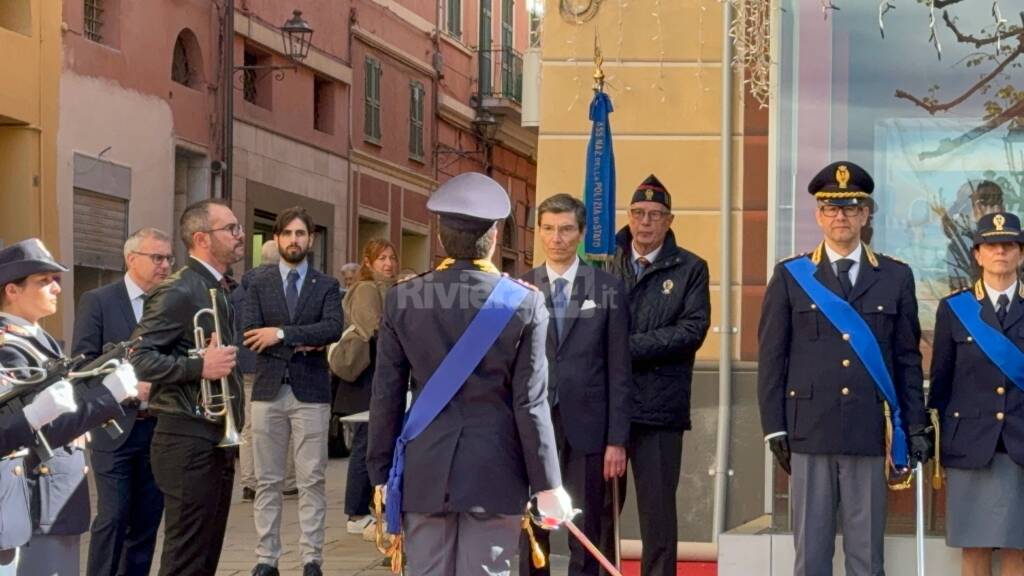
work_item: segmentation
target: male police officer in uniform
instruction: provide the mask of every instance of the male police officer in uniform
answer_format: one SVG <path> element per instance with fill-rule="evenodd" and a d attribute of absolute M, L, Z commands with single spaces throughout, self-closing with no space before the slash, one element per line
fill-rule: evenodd
<path fill-rule="evenodd" d="M 783 469 L 791 473 L 791 513 L 796 551 L 795 576 L 831 576 L 838 508 L 843 529 L 847 576 L 883 576 L 883 542 L 886 510 L 887 446 L 886 404 L 892 409 L 894 465 L 901 469 L 928 458 L 931 447 L 925 432 L 918 311 L 912 272 L 906 264 L 876 253 L 860 240 L 861 229 L 867 221 L 874 184 L 869 174 L 856 164 L 844 161 L 828 165 L 811 182 L 807 190 L 817 198 L 816 219 L 825 239 L 814 251 L 778 264 L 766 291 L 759 331 L 759 395 L 762 424 L 766 439 Z"/>
<path fill-rule="evenodd" d="M 506 192 L 492 179 L 477 173 L 465 173 L 450 180 L 433 193 L 427 208 L 440 216 L 439 237 L 449 258 L 433 271 L 397 285 L 387 293 L 379 336 L 370 412 L 367 462 L 371 481 L 378 487 L 388 482 L 393 464 L 398 475 L 402 457 L 395 458 L 396 440 L 408 436 L 403 427 L 407 391 L 411 386 L 414 398 L 409 422 L 416 420 L 417 403 L 430 404 L 438 389 L 462 385 L 417 437 L 405 443 L 403 502 L 394 502 L 395 484 L 388 485 L 390 513 L 401 512 L 408 564 L 405 571 L 412 576 L 445 576 L 510 573 L 518 542 L 520 520 L 531 491 L 536 495 L 541 514 L 559 521 L 568 518 L 572 505 L 562 486 L 547 396 L 546 340 L 548 315 L 542 293 L 502 277 L 491 262 L 497 237 L 496 223 L 507 217 L 511 208 Z M 509 289 L 526 292 L 500 331 L 492 332 L 496 339 L 475 358 L 459 357 L 466 376 L 428 382 L 463 336 L 493 293 Z"/>

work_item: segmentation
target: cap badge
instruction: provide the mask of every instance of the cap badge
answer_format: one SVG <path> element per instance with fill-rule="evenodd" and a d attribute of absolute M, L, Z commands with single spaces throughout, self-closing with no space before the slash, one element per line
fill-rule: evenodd
<path fill-rule="evenodd" d="M 653 190 L 649 188 L 645 190 L 645 197 L 647 201 L 653 201 L 654 194 L 654 190 Z"/>
<path fill-rule="evenodd" d="M 1003 231 L 1004 226 L 1005 222 L 1005 218 L 1002 214 L 998 214 L 993 217 L 993 224 L 995 227 L 996 231 Z"/>
<path fill-rule="evenodd" d="M 835 176 L 837 182 L 840 189 L 847 189 L 850 178 L 850 173 L 846 165 L 840 165 L 837 169 Z"/>
<path fill-rule="evenodd" d="M 663 282 L 662 287 L 662 292 L 664 295 L 668 295 L 672 292 L 674 285 L 673 281 L 670 279 L 668 279 Z"/>

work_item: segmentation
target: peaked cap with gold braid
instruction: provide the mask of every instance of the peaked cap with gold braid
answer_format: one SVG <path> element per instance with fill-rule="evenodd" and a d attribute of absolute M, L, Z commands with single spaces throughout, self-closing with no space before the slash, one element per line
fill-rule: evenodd
<path fill-rule="evenodd" d="M 838 206 L 863 204 L 870 198 L 874 188 L 874 181 L 868 172 L 857 164 L 847 161 L 839 161 L 828 165 L 820 171 L 808 184 L 808 192 L 818 200 L 829 204 Z"/>

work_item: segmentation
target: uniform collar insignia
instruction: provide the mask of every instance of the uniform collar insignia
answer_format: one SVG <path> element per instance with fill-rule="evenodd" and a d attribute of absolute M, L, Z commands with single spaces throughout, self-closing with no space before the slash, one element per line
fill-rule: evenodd
<path fill-rule="evenodd" d="M 981 279 L 976 281 L 974 287 L 974 291 L 976 299 L 980 301 L 984 300 L 986 293 Z"/>

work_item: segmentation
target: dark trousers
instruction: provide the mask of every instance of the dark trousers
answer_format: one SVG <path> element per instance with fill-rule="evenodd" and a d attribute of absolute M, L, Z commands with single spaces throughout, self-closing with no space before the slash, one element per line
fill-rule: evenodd
<path fill-rule="evenodd" d="M 366 459 L 368 440 L 368 425 L 364 423 L 358 423 L 353 425 L 353 444 L 350 452 L 347 475 L 344 508 L 347 516 L 364 516 L 370 513 L 370 507 L 373 489 L 368 474 Z"/>
<path fill-rule="evenodd" d="M 154 476 L 165 498 L 165 519 L 164 538 L 159 576 L 209 576 L 216 572 L 223 543 L 230 506 L 234 475 L 234 460 L 237 449 L 216 448 L 216 442 L 201 438 L 156 432 L 151 443 L 151 458 Z"/>
<path fill-rule="evenodd" d="M 574 519 L 575 523 L 592 542 L 598 542 L 602 531 L 602 510 L 605 493 L 605 482 L 603 477 L 604 453 L 586 454 L 574 450 L 565 439 L 563 421 L 557 406 L 552 412 L 552 416 L 564 487 L 571 497 L 575 508 L 582 508 L 582 514 Z M 568 535 L 570 553 L 569 576 L 597 576 L 600 570 L 600 564 L 579 542 L 576 538 Z M 520 576 L 550 576 L 549 565 L 538 569 L 532 565 L 528 539 L 524 532 L 520 541 Z M 550 545 L 549 532 L 534 526 L 534 534 L 545 556 L 549 557 Z"/>
<path fill-rule="evenodd" d="M 676 576 L 676 555 L 678 534 L 676 496 L 681 467 L 683 431 L 674 429 L 633 423 L 631 429 L 627 454 L 636 484 L 637 504 L 642 545 L 641 576 Z M 608 550 L 613 544 L 610 521 L 603 527 L 601 540 L 603 549 Z M 626 480 L 625 476 L 620 479 L 620 501 L 616 504 L 620 512 L 625 499 Z M 606 500 L 606 513 L 611 513 L 610 495 Z"/>
<path fill-rule="evenodd" d="M 150 461 L 150 446 L 156 421 L 155 417 L 136 421 L 121 447 L 112 452 L 93 450 L 90 455 L 97 498 L 97 513 L 92 523 L 87 568 L 87 576 L 145 576 L 149 574 L 164 506 L 163 497 L 154 479 Z"/>

